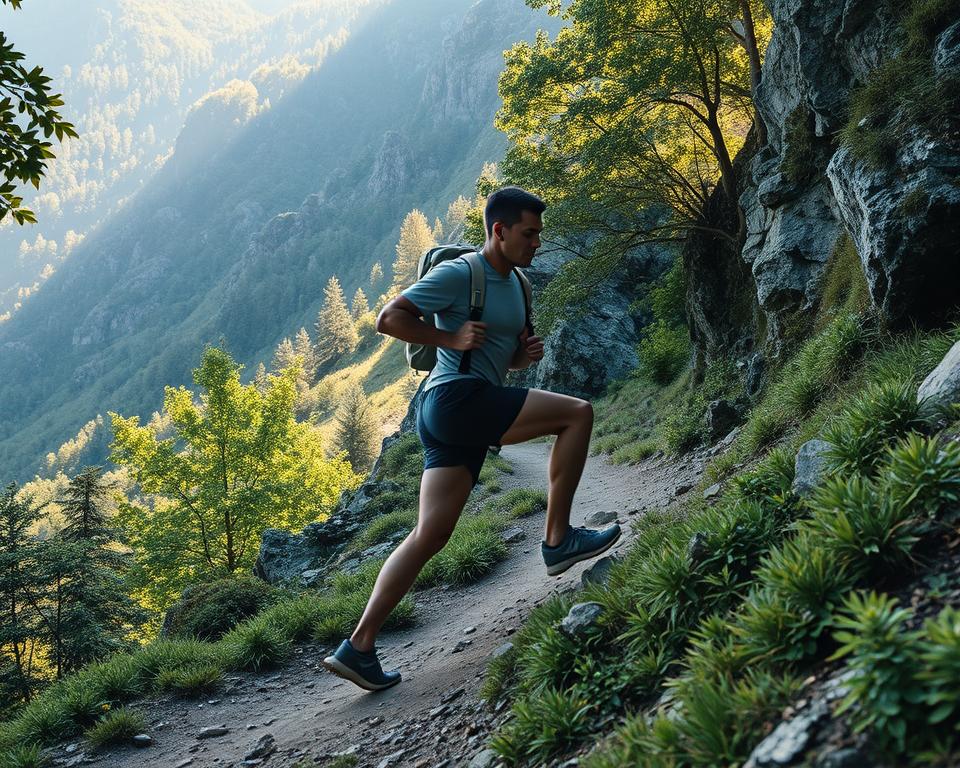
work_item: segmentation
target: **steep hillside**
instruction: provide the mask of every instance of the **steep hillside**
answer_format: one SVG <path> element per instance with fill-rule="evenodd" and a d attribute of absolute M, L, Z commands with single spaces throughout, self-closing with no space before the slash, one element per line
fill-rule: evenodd
<path fill-rule="evenodd" d="M 0 227 L 0 284 L 0 321 L 15 310 L 55 271 L 96 223 L 104 221 L 162 167 L 188 114 L 208 94 L 238 78 L 251 91 L 251 114 L 244 114 L 239 124 L 281 97 L 327 57 L 361 21 L 372 4 L 329 0 L 307 3 L 286 0 L 273 17 L 253 11 L 247 4 L 214 0 L 190 3 L 147 0 L 119 0 L 88 6 L 56 0 L 36 0 L 16 11 L 5 9 L 3 28 L 30 65 L 41 64 L 65 102 L 64 113 L 81 135 L 56 147 L 57 158 L 50 163 L 41 189 L 23 188 L 24 203 L 38 215 L 38 224 L 23 228 L 5 220 Z M 211 142 L 193 147 L 198 154 L 210 151 Z"/>

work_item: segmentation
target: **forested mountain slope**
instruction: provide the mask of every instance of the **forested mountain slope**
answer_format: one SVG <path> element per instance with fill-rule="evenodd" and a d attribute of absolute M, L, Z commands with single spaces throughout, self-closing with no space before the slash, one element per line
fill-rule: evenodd
<path fill-rule="evenodd" d="M 156 173 L 171 151 L 185 120 L 196 123 L 208 94 L 227 87 L 230 93 L 242 85 L 248 101 L 238 125 L 275 102 L 341 45 L 376 3 L 341 0 L 288 0 L 259 7 L 235 0 L 202 0 L 198 2 L 143 0 L 113 0 L 92 5 L 55 0 L 36 0 L 4 14 L 3 29 L 25 55 L 28 65 L 41 64 L 65 100 L 65 117 L 76 126 L 79 136 L 58 146 L 39 191 L 27 186 L 20 191 L 39 223 L 28 227 L 16 226 L 8 219 L 0 227 L 0 323 L 14 311 L 55 271 L 96 223 L 106 220 Z M 198 155 L 211 150 L 210 141 L 193 146 Z"/>
<path fill-rule="evenodd" d="M 72 435 L 93 415 L 110 410 L 147 415 L 158 405 L 161 387 L 186 381 L 205 344 L 223 341 L 237 360 L 249 364 L 265 359 L 281 337 L 313 322 L 327 277 L 338 273 L 349 296 L 378 259 L 390 264 L 402 214 L 418 206 L 433 218 L 458 194 L 469 191 L 485 159 L 497 156 L 503 147 L 491 124 L 497 105 L 496 80 L 505 47 L 532 34 L 545 17 L 505 0 L 418 1 L 383 5 L 327 63 L 279 102 L 198 158 L 183 140 L 150 185 L 80 246 L 65 266 L 0 329 L 0 365 L 6 371 L 0 394 L 0 461 L 12 478 L 31 475 L 39 457 Z M 225 134 L 245 108 L 242 90 L 209 100 L 198 131 Z"/>

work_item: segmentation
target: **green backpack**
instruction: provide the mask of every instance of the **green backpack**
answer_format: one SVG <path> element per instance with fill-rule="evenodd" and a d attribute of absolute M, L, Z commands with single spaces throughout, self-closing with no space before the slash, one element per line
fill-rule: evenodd
<path fill-rule="evenodd" d="M 469 265 L 471 274 L 469 320 L 479 321 L 482 315 L 485 298 L 485 274 L 482 255 L 472 246 L 458 243 L 438 246 L 431 248 L 422 255 L 418 263 L 417 280 L 421 279 L 439 263 L 461 257 Z M 432 345 L 406 343 L 405 354 L 410 367 L 415 370 L 429 372 L 435 367 L 437 358 L 437 348 Z M 520 269 L 514 267 L 513 271 L 516 273 L 524 292 L 527 329 L 532 336 L 533 330 L 530 320 L 530 312 L 532 293 L 530 282 Z M 460 373 L 468 373 L 470 366 L 471 350 L 467 350 L 462 356 L 459 369 Z M 435 326 L 435 315 L 424 315 L 424 321 Z"/>

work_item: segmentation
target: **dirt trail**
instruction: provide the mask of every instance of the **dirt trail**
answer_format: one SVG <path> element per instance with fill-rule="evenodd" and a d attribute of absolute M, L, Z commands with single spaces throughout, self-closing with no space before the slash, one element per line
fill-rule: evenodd
<path fill-rule="evenodd" d="M 233 675 L 214 697 L 200 704 L 166 696 L 137 703 L 136 707 L 146 714 L 154 744 L 142 749 L 131 748 L 90 756 L 96 764 L 120 768 L 149 766 L 205 768 L 262 764 L 287 768 L 307 756 L 323 766 L 335 753 L 355 749 L 359 766 L 382 768 L 389 766 L 465 766 L 482 749 L 489 731 L 504 714 L 490 712 L 479 703 L 478 692 L 491 653 L 507 641 L 533 607 L 555 592 L 576 589 L 589 562 L 575 566 L 559 577 L 547 577 L 539 553 L 543 515 L 517 521 L 526 536 L 510 546 L 511 555 L 483 580 L 466 588 L 438 588 L 414 594 L 419 617 L 415 628 L 383 634 L 378 647 L 385 669 L 401 669 L 404 681 L 389 690 L 371 695 L 322 670 L 318 662 L 330 649 L 314 645 L 298 646 L 293 660 L 280 669 L 258 675 Z M 678 486 L 696 484 L 705 458 L 697 453 L 680 462 L 652 458 L 635 466 L 615 466 L 602 457 L 590 457 L 574 505 L 572 523 L 581 524 L 594 509 L 615 511 L 625 531 L 617 549 L 626 548 L 632 536 L 630 523 L 644 510 L 672 503 Z M 501 475 L 505 491 L 513 487 L 545 488 L 549 444 L 530 443 L 504 448 L 503 455 L 513 465 L 514 475 Z M 274 749 L 265 759 L 251 755 L 258 741 L 270 734 Z M 207 740 L 196 738 L 202 728 L 224 725 L 230 732 Z M 57 764 L 80 756 L 61 747 L 56 751 Z"/>

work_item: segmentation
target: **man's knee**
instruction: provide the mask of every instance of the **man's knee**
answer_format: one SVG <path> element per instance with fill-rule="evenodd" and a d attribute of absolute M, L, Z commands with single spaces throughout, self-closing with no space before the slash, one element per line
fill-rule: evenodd
<path fill-rule="evenodd" d="M 436 530 L 426 529 L 418 524 L 411 532 L 410 537 L 413 544 L 418 550 L 429 558 L 436 554 L 445 546 L 453 532 L 452 529 L 448 529 Z"/>
<path fill-rule="evenodd" d="M 594 413 L 591 403 L 586 400 L 578 399 L 573 407 L 573 412 L 575 420 L 579 423 L 593 425 Z"/>

